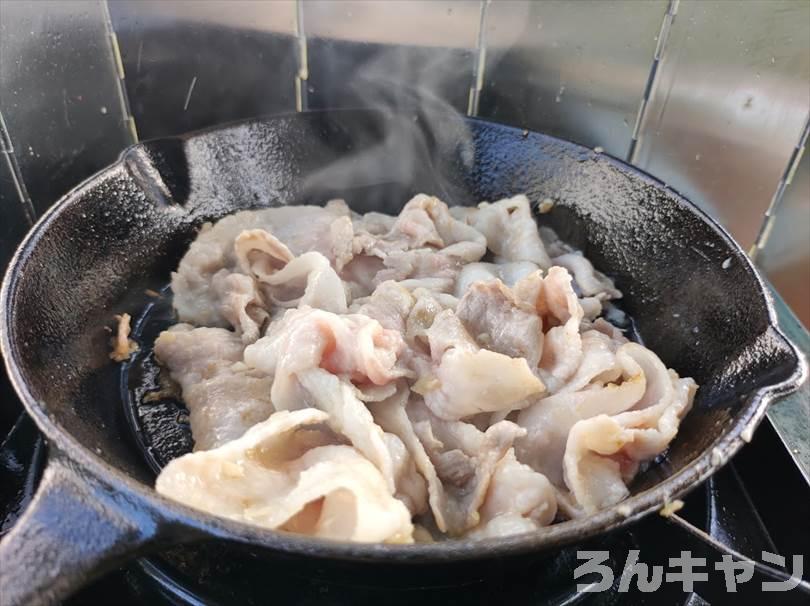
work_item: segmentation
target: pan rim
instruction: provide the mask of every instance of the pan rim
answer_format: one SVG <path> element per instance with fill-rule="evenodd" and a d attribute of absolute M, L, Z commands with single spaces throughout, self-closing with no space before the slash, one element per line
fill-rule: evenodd
<path fill-rule="evenodd" d="M 627 525 L 656 510 L 695 487 L 727 462 L 739 449 L 761 421 L 769 404 L 777 397 L 792 392 L 807 379 L 808 367 L 803 355 L 779 328 L 773 298 L 765 282 L 750 259 L 722 226 L 678 192 L 642 170 L 606 154 L 599 154 L 599 161 L 609 162 L 615 169 L 654 186 L 706 223 L 745 261 L 745 267 L 755 279 L 768 315 L 768 325 L 762 334 L 770 333 L 792 352 L 797 362 L 790 376 L 776 383 L 761 386 L 751 392 L 737 422 L 687 465 L 663 481 L 611 507 L 580 519 L 559 523 L 532 533 L 481 540 L 460 539 L 427 544 L 398 545 L 339 542 L 264 529 L 197 510 L 161 496 L 155 490 L 108 463 L 50 418 L 45 405 L 34 397 L 22 375 L 16 346 L 12 344 L 11 308 L 20 271 L 41 235 L 81 192 L 123 167 L 123 156 L 144 141 L 124 149 L 118 160 L 70 190 L 43 214 L 19 245 L 9 264 L 0 291 L 0 347 L 10 381 L 28 413 L 58 452 L 76 462 L 85 470 L 112 487 L 134 496 L 168 522 L 218 538 L 261 546 L 288 554 L 330 559 L 406 563 L 473 560 L 488 557 L 542 551 L 592 537 Z M 235 122 L 185 134 L 150 140 L 187 139 L 228 128 L 266 122 L 268 117 Z M 580 151 L 593 151 L 581 145 L 530 130 L 534 136 Z M 497 125 L 522 137 L 523 130 L 488 120 L 464 118 L 466 121 Z M 277 119 L 301 114 L 279 114 L 268 119 Z M 333 109 L 308 114 L 337 113 Z"/>

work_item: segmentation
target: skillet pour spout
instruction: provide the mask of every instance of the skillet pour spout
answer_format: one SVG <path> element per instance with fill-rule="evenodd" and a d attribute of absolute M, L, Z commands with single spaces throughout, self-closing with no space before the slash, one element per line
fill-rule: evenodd
<path fill-rule="evenodd" d="M 344 110 L 269 117 L 184 136 L 141 143 L 124 152 L 120 160 L 69 192 L 42 217 L 20 246 L 7 271 L 0 296 L 0 344 L 10 378 L 26 409 L 49 441 L 49 461 L 33 503 L 0 544 L 0 592 L 4 604 L 48 604 L 60 600 L 93 577 L 135 555 L 170 545 L 212 539 L 247 545 L 263 558 L 307 561 L 364 576 L 375 566 L 401 567 L 403 576 L 416 563 L 438 566 L 546 551 L 631 523 L 699 484 L 730 459 L 752 434 L 770 403 L 796 389 L 807 377 L 807 363 L 780 331 L 767 287 L 742 250 L 723 229 L 677 193 L 625 163 L 562 140 L 480 120 L 448 120 L 423 140 L 433 142 L 405 176 L 399 162 L 408 151 L 386 137 L 395 116 L 371 111 Z M 470 204 L 526 192 L 531 201 L 554 199 L 552 211 L 537 218 L 590 258 L 625 294 L 623 309 L 632 316 L 645 343 L 682 376 L 692 376 L 702 386 L 664 462 L 640 473 L 624 503 L 586 518 L 557 524 L 540 532 L 499 539 L 408 545 L 346 544 L 264 530 L 205 514 L 160 497 L 153 491 L 154 474 L 134 440 L 125 418 L 120 368 L 109 360 L 108 332 L 114 313 L 142 311 L 144 289 L 160 290 L 202 224 L 242 209 L 297 203 L 319 203 L 342 196 L 354 210 L 396 213 L 410 196 L 420 192 L 436 195 L 450 204 Z M 357 150 L 376 150 L 374 166 L 351 161 Z M 247 556 L 234 548 L 233 559 Z"/>

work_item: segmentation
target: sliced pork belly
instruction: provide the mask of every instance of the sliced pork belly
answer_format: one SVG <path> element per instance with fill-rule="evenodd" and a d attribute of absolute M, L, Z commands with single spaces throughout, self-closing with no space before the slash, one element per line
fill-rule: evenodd
<path fill-rule="evenodd" d="M 244 273 L 237 267 L 238 261 L 234 245 L 237 238 L 243 231 L 260 229 L 268 232 L 294 256 L 313 251 L 321 253 L 337 268 L 346 264 L 351 259 L 351 222 L 348 208 L 343 202 L 337 201 L 322 207 L 309 206 L 281 207 L 235 213 L 220 220 L 214 225 L 207 224 L 191 245 L 172 276 L 173 303 L 181 321 L 199 325 L 225 327 L 229 325 L 221 310 L 220 298 L 212 283 L 212 276 L 221 271 Z"/>
<path fill-rule="evenodd" d="M 604 414 L 580 421 L 573 425 L 567 439 L 564 460 L 565 481 L 578 505 L 588 514 L 620 502 L 630 494 L 627 485 L 635 475 L 641 462 L 649 460 L 663 452 L 675 437 L 681 420 L 690 410 L 697 387 L 691 378 L 680 379 L 674 371 L 668 371 L 671 389 L 664 389 L 661 398 L 647 406 L 612 416 Z"/>
<path fill-rule="evenodd" d="M 228 323 L 240 337 L 245 344 L 255 342 L 261 335 L 263 328 L 270 319 L 268 307 L 256 281 L 247 275 L 220 270 L 212 278 L 213 290 L 218 298 L 219 312 Z"/>
<path fill-rule="evenodd" d="M 545 277 L 541 277 L 539 272 L 531 274 L 517 283 L 513 289 L 516 299 L 535 308 L 536 312 L 543 318 L 544 330 L 543 349 L 538 372 L 549 393 L 555 392 L 575 373 L 582 356 L 582 348 L 580 326 L 584 313 L 571 285 L 572 276 L 562 267 L 551 267 Z"/>
<path fill-rule="evenodd" d="M 405 322 L 415 302 L 410 290 L 404 287 L 400 283 L 393 281 L 385 281 L 375 288 L 371 295 L 353 303 L 352 312 L 367 316 L 377 321 L 386 329 L 397 331 L 403 335 L 405 331 Z"/>
<path fill-rule="evenodd" d="M 399 333 L 385 329 L 376 321 L 361 315 L 337 315 L 307 308 L 288 311 L 282 320 L 274 324 L 268 335 L 246 349 L 244 355 L 245 364 L 275 377 L 269 394 L 277 410 L 291 410 L 312 406 L 330 413 L 329 422 L 335 431 L 343 435 L 381 471 L 393 490 L 395 481 L 392 460 L 384 442 L 382 431 L 373 421 L 352 381 L 362 390 L 364 384 L 383 386 L 403 375 L 403 371 L 394 368 L 397 355 L 403 344 Z"/>
<path fill-rule="evenodd" d="M 552 523 L 557 511 L 556 491 L 547 478 L 516 459 L 513 448 L 498 462 L 491 479 L 485 499 L 480 509 L 480 524 L 467 534 L 471 538 L 489 538 L 529 532 Z"/>
<path fill-rule="evenodd" d="M 543 269 L 549 268 L 552 264 L 540 237 L 537 226 L 533 218 L 529 202 L 525 195 L 518 195 L 491 204 L 483 203 L 478 206 L 478 212 L 471 215 L 471 225 L 486 238 L 487 246 L 496 256 L 496 262 L 531 262 Z"/>
<path fill-rule="evenodd" d="M 457 315 L 470 335 L 472 335 L 480 346 L 514 358 L 524 358 L 530 368 L 537 368 L 542 352 L 543 341 L 542 320 L 534 308 L 516 300 L 512 292 L 499 279 L 488 282 L 475 282 L 467 289 L 456 310 Z"/>
<path fill-rule="evenodd" d="M 244 360 L 247 365 L 274 376 L 272 399 L 278 409 L 290 409 L 300 407 L 300 394 L 296 392 L 296 375 L 305 370 L 319 367 L 360 384 L 368 382 L 378 385 L 383 385 L 403 375 L 404 371 L 395 367 L 397 356 L 404 345 L 400 333 L 383 328 L 376 320 L 359 314 L 340 315 L 309 308 L 288 310 L 284 316 L 270 327 L 266 336 L 245 349 Z"/>
<path fill-rule="evenodd" d="M 480 509 L 485 500 L 492 476 L 498 464 L 522 430 L 508 422 L 495 425 L 484 433 L 471 424 L 459 421 L 449 422 L 439 419 L 417 398 L 410 396 L 406 385 L 402 384 L 396 394 L 389 400 L 368 405 L 375 420 L 385 431 L 398 436 L 411 455 L 414 465 L 426 482 L 430 509 L 438 529 L 457 537 L 478 525 L 481 519 Z"/>
<path fill-rule="evenodd" d="M 566 268 L 572 275 L 576 286 L 581 295 L 585 297 L 596 297 L 601 300 L 617 299 L 621 297 L 621 292 L 617 290 L 611 279 L 595 269 L 589 260 L 580 253 L 573 252 L 557 256 L 552 259 L 554 265 Z"/>
<path fill-rule="evenodd" d="M 428 489 L 431 495 L 431 506 L 437 525 L 441 530 L 457 536 L 476 526 L 480 521 L 479 509 L 484 502 L 491 479 L 497 465 L 523 430 L 507 420 L 493 425 L 483 432 L 471 424 L 461 421 L 446 421 L 437 417 L 418 399 L 412 398 L 406 409 L 407 419 L 425 454 L 430 465 L 426 465 L 425 457 L 414 455 L 415 462 L 428 480 Z"/>
<path fill-rule="evenodd" d="M 449 207 L 435 197 L 419 194 L 396 215 L 354 213 L 340 200 L 323 207 L 286 207 L 238 213 L 202 230 L 172 277 L 179 319 L 209 327 L 180 324 L 161 334 L 154 346 L 158 358 L 180 385 L 190 413 L 196 451 L 169 464 L 157 481 L 158 490 L 191 506 L 265 527 L 343 540 L 405 542 L 413 540 L 412 515 L 427 527 L 454 537 L 480 539 L 539 531 L 558 516 L 579 517 L 621 501 L 640 465 L 666 450 L 694 398 L 695 383 L 672 372 L 651 351 L 626 339 L 620 330 L 600 317 L 607 302 L 622 296 L 611 280 L 548 228 L 537 228 L 528 199 L 522 195 L 472 207 Z"/>
<path fill-rule="evenodd" d="M 327 412 L 329 416 L 328 423 L 333 430 L 349 439 L 354 447 L 379 469 L 393 494 L 396 489 L 395 466 L 382 429 L 375 423 L 369 410 L 359 398 L 356 391 L 348 382 L 342 381 L 334 375 L 320 368 L 314 368 L 299 372 L 296 377 L 300 387 L 301 399 L 298 406 L 311 406 Z"/>
<path fill-rule="evenodd" d="M 448 420 L 456 420 L 483 412 L 492 412 L 511 409 L 528 403 L 525 399 L 544 391 L 544 385 L 533 373 L 524 358 L 516 358 L 478 347 L 455 314 L 450 310 L 444 310 L 437 315 L 427 332 L 427 336 L 434 365 L 435 384 L 422 392 L 427 405 L 436 416 Z"/>
<path fill-rule="evenodd" d="M 373 283 L 378 284 L 386 280 L 404 280 L 408 278 L 455 278 L 462 264 L 481 259 L 486 251 L 486 241 L 483 235 L 473 228 L 452 217 L 446 204 L 434 197 L 419 194 L 407 203 L 387 233 L 381 235 L 364 232 L 357 233 L 354 240 L 354 255 L 359 258 L 372 257 L 379 259 L 383 267 L 377 270 Z"/>
<path fill-rule="evenodd" d="M 347 309 L 346 290 L 339 276 L 326 257 L 319 252 L 308 252 L 294 258 L 286 247 L 268 232 L 261 230 L 245 230 L 236 238 L 235 245 L 239 268 L 255 279 L 266 300 L 279 307 L 288 308 L 304 305 L 338 313 L 345 313 Z"/>
<path fill-rule="evenodd" d="M 632 354 L 640 346 L 632 343 L 623 346 L 613 356 L 615 365 L 621 369 L 621 378 L 615 383 L 587 385 L 580 390 L 572 392 L 562 391 L 541 399 L 519 412 L 516 423 L 528 431 L 527 435 L 516 443 L 516 452 L 519 460 L 545 475 L 557 486 L 563 486 L 563 459 L 568 435 L 575 422 L 601 414 L 616 414 L 632 408 L 644 395 L 647 385 L 645 373 Z"/>
<path fill-rule="evenodd" d="M 384 479 L 376 467 L 350 446 L 336 444 L 332 433 L 322 428 L 329 415 L 315 409 L 305 409 L 293 412 L 281 411 L 253 427 L 243 436 L 213 450 L 188 454 L 169 463 L 157 478 L 157 492 L 200 510 L 268 528 L 286 530 L 325 538 L 366 542 L 411 542 L 413 529 L 409 512 L 403 503 L 391 495 Z"/>
<path fill-rule="evenodd" d="M 244 344 L 238 335 L 225 329 L 203 327 L 195 328 L 186 324 L 178 324 L 160 334 L 155 343 L 154 351 L 158 359 L 169 371 L 171 377 L 181 386 L 183 399 L 189 411 L 189 418 L 196 450 L 206 450 L 220 446 L 243 435 L 248 428 L 268 418 L 274 409 L 270 396 L 272 378 L 265 373 L 248 367 L 241 361 Z"/>
<path fill-rule="evenodd" d="M 522 279 L 538 270 L 540 266 L 528 261 L 497 263 L 471 263 L 464 266 L 457 279 L 455 293 L 456 297 L 462 298 L 472 284 L 480 281 L 487 282 L 497 279 L 501 281 L 510 288 Z"/>

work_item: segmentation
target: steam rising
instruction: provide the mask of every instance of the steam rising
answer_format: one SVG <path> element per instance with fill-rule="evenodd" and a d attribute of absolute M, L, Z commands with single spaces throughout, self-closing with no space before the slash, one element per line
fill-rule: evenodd
<path fill-rule="evenodd" d="M 405 199 L 380 200 L 373 192 L 399 190 L 406 196 L 422 190 L 440 197 L 449 203 L 463 203 L 464 192 L 445 175 L 448 162 L 459 163 L 466 169 L 472 168 L 475 151 L 470 130 L 462 114 L 448 100 L 448 90 L 467 91 L 472 77 L 469 54 L 447 49 L 407 49 L 401 48 L 385 48 L 360 66 L 341 87 L 346 93 L 336 102 L 343 107 L 371 109 L 385 113 L 387 120 L 370 123 L 367 132 L 353 133 L 353 138 L 362 142 L 357 149 L 307 177 L 304 184 L 304 191 L 331 191 L 346 196 L 354 207 L 359 203 L 350 197 L 353 190 L 366 190 L 359 201 L 366 208 L 355 208 L 361 211 L 373 209 L 396 213 Z M 460 59 L 464 59 L 469 69 L 459 70 Z M 330 77 L 340 77 L 334 70 Z M 466 106 L 466 98 L 459 102 Z"/>

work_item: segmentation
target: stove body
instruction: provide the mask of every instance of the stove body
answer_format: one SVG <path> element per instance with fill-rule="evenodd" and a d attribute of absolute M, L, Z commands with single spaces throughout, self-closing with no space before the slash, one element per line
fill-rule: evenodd
<path fill-rule="evenodd" d="M 810 324 L 810 154 L 803 154 L 810 128 L 810 5 L 801 0 L 731 2 L 688 0 L 542 2 L 458 0 L 400 1 L 96 0 L 12 1 L 0 5 L 0 266 L 4 269 L 17 243 L 36 218 L 69 189 L 114 160 L 128 146 L 140 140 L 182 133 L 259 115 L 327 108 L 373 107 L 402 112 L 444 109 L 544 132 L 596 148 L 637 165 L 678 190 L 719 220 L 753 257 L 787 303 L 778 302 L 783 329 L 807 354 L 810 340 L 799 320 Z M 810 502 L 810 397 L 806 388 L 775 406 L 752 444 L 731 465 L 690 496 L 683 516 L 713 540 L 759 561 L 763 550 L 789 555 L 807 551 L 810 541 L 808 522 L 784 517 L 785 502 Z M 550 574 L 548 560 L 529 561 L 468 579 L 462 587 L 427 583 L 403 589 L 408 600 L 483 601 L 507 594 L 515 603 L 549 601 L 564 603 L 723 603 L 722 574 L 689 593 L 664 585 L 666 593 L 617 593 L 625 555 L 609 561 L 617 576 L 611 592 L 576 593 L 574 552 L 559 555 Z M 113 597 L 126 603 L 252 602 L 229 578 L 236 576 L 204 549 L 143 559 L 107 577 L 72 600 L 79 605 Z M 32 494 L 46 449 L 2 377 L 0 381 L 0 509 L 6 531 Z M 682 549 L 701 550 L 711 566 L 722 557 L 716 546 L 674 524 L 655 518 L 589 548 L 619 545 L 616 554 L 639 548 L 641 560 L 666 562 Z M 289 602 L 379 601 L 388 586 L 349 587 L 306 571 L 272 577 L 277 592 Z"/>

